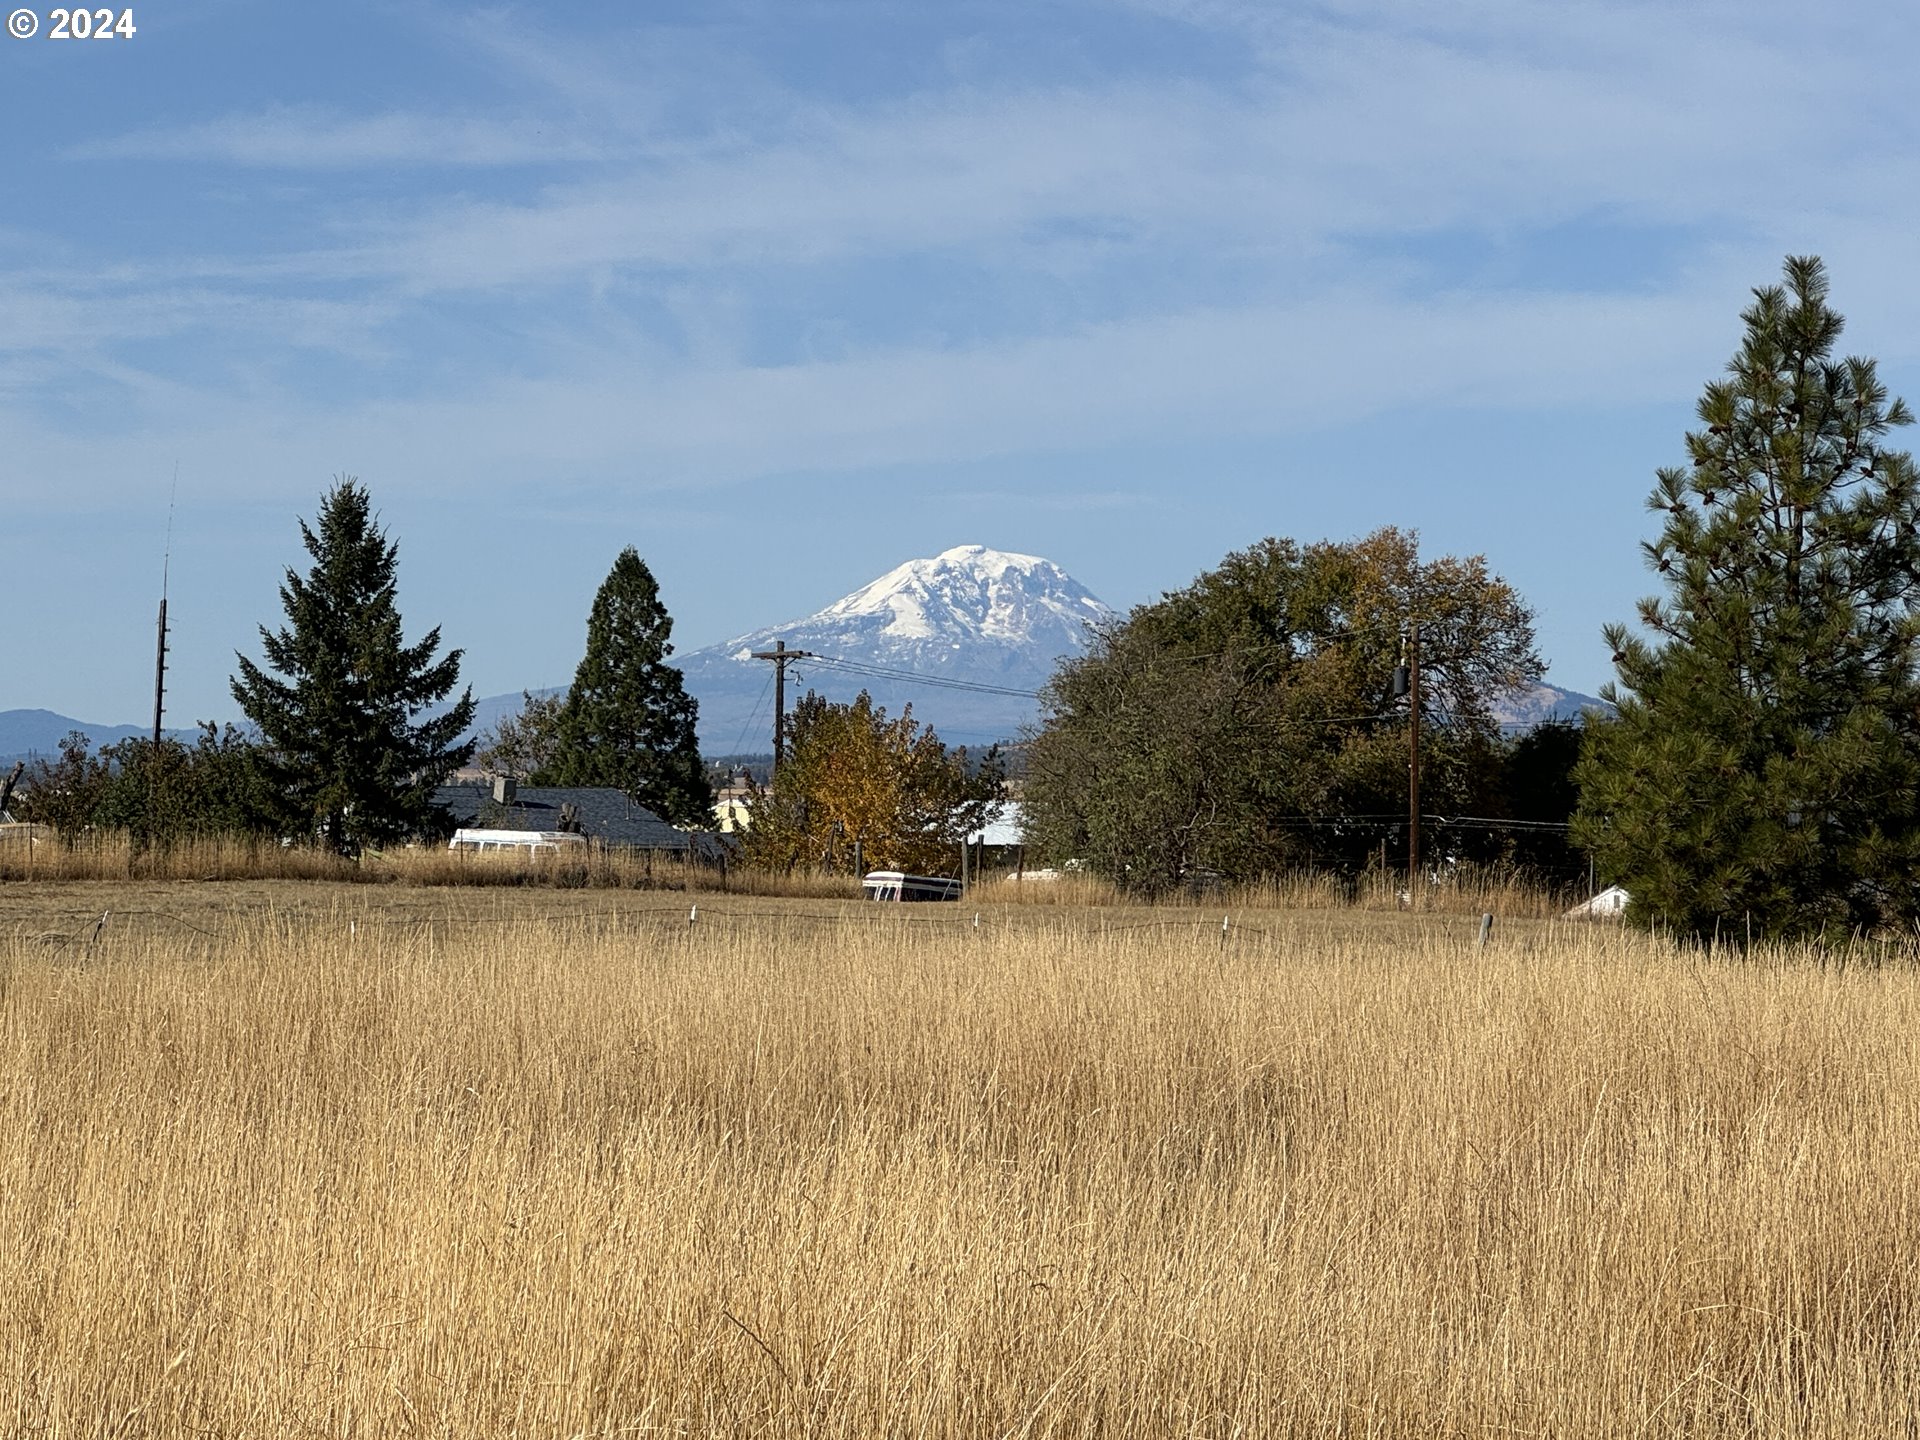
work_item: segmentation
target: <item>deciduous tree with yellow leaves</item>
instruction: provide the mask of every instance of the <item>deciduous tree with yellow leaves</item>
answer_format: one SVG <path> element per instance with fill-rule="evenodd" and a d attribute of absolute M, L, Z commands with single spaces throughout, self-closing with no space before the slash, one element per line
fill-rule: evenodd
<path fill-rule="evenodd" d="M 787 750 L 772 784 L 756 800 L 744 847 L 748 862 L 760 868 L 786 870 L 805 865 L 853 874 L 857 866 L 940 874 L 956 868 L 960 843 L 985 822 L 1000 794 L 1002 771 L 997 753 L 991 750 L 976 767 L 963 750 L 950 751 L 931 729 L 913 720 L 910 706 L 893 719 L 864 692 L 849 704 L 831 702 L 809 691 L 787 721 Z"/>

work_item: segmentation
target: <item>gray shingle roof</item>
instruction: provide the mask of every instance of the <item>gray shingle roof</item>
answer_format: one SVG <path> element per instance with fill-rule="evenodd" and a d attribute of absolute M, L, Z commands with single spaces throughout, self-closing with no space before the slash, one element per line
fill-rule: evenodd
<path fill-rule="evenodd" d="M 436 788 L 435 803 L 450 812 L 459 826 L 548 831 L 560 829 L 561 805 L 574 805 L 581 833 L 606 845 L 658 850 L 706 853 L 713 848 L 709 837 L 670 825 L 650 810 L 631 801 L 624 792 L 613 788 L 563 787 L 520 787 L 512 803 L 496 804 L 488 788 L 469 785 L 449 785 Z"/>

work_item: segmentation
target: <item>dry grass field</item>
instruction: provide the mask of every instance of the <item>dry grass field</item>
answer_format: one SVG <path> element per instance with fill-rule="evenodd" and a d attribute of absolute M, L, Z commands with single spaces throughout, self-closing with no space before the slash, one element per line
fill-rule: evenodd
<path fill-rule="evenodd" d="M 1066 907 L 899 907 L 697 896 L 621 892 L 153 883 L 0 886 L 0 1433 L 11 1437 L 762 1436 L 1898 1436 L 1920 1428 L 1920 979 L 1906 969 L 1822 966 L 1795 954 L 1711 962 L 1609 928 L 1504 921 L 1481 950 L 1470 917 L 1270 910 L 1240 916 Z"/>
<path fill-rule="evenodd" d="M 531 861 L 521 856 L 454 853 L 438 846 L 403 847 L 353 860 L 316 849 L 236 836 L 189 837 L 155 849 L 139 846 L 126 831 L 88 832 L 65 843 L 44 826 L 0 826 L 0 887 L 9 882 L 69 886 L 90 881 L 130 884 L 276 881 L 478 889 L 624 890 L 833 899 L 859 891 L 849 876 L 803 871 L 780 873 L 595 847 L 584 856 L 558 855 Z M 1273 883 L 1181 895 L 1171 901 L 1205 908 L 1398 910 L 1406 907 L 1404 875 L 1375 873 L 1350 888 L 1328 875 L 1297 876 Z M 1544 917 L 1558 915 L 1585 893 L 1553 893 L 1508 872 L 1464 869 L 1426 888 L 1417 907 L 1428 912 Z M 1024 878 L 1004 873 L 975 888 L 989 904 L 1105 907 L 1127 903 L 1112 885 L 1089 874 L 1058 875 L 1049 871 Z"/>

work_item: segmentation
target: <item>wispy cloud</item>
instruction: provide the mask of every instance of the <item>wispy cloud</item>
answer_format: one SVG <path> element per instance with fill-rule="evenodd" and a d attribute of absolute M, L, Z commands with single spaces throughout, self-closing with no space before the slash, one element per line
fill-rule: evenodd
<path fill-rule="evenodd" d="M 286 262 L 322 278 L 391 282 L 415 294 L 598 282 L 608 276 L 766 266 L 793 268 L 885 257 L 963 257 L 991 271 L 1148 255 L 1200 276 L 1224 264 L 1269 266 L 1263 286 L 1320 281 L 1355 239 L 1459 229 L 1502 239 L 1595 216 L 1646 226 L 1778 230 L 1784 175 L 1800 208 L 1851 205 L 1869 185 L 1887 206 L 1912 179 L 1910 120 L 1866 150 L 1848 141 L 1854 122 L 1831 104 L 1867 79 L 1841 55 L 1785 55 L 1765 37 L 1736 27 L 1711 39 L 1666 20 L 1629 48 L 1581 44 L 1589 23 L 1576 13 L 1561 31 L 1522 46 L 1341 24 L 1292 25 L 1286 53 L 1227 90 L 1174 78 L 1098 88 L 958 89 L 876 104 L 816 103 L 730 128 L 725 110 L 698 134 L 622 131 L 600 119 L 548 135 L 538 124 L 401 114 L 358 121 L 308 113 L 232 118 L 183 131 L 94 143 L 86 154 L 176 154 L 248 165 L 545 166 L 502 194 L 439 193 L 336 215 L 332 243 Z M 1768 94 L 1769 136 L 1763 159 L 1732 116 L 1758 91 Z M 586 179 L 557 162 L 599 161 Z"/>
<path fill-rule="evenodd" d="M 611 354 L 583 355 L 566 374 L 544 379 L 498 379 L 473 393 L 437 398 L 321 405 L 268 389 L 239 403 L 218 393 L 168 394 L 128 443 L 237 458 L 203 479 L 210 488 L 250 494 L 266 475 L 282 475 L 299 495 L 311 458 L 349 444 L 368 472 L 405 478 L 400 485 L 473 499 L 522 490 L 531 475 L 556 484 L 594 483 L 630 497 L 665 489 L 705 489 L 772 474 L 976 460 L 1177 437 L 1263 436 L 1348 423 L 1391 408 L 1443 404 L 1497 407 L 1576 403 L 1597 392 L 1638 402 L 1692 382 L 1710 357 L 1672 348 L 1669 333 L 1725 313 L 1727 296 L 1709 295 L 1643 301 L 1452 297 L 1412 307 L 1344 293 L 1295 306 L 1181 313 L 969 350 L 890 351 L 829 363 L 678 369 Z M 72 441 L 18 414 L 16 463 L 56 476 L 75 453 Z M 81 448 L 100 460 L 98 436 Z"/>
<path fill-rule="evenodd" d="M 183 127 L 151 129 L 73 144 L 66 153 L 74 160 L 154 160 L 296 170 L 365 169 L 379 167 L 485 167 L 545 165 L 598 158 L 600 147 L 580 133 L 534 118 L 516 122 L 473 116 L 396 113 L 353 117 L 311 106 L 288 106 L 250 114 L 235 114 Z"/>
<path fill-rule="evenodd" d="M 937 84 L 907 96 L 798 98 L 773 82 L 713 96 L 687 119 L 685 85 L 635 99 L 619 67 L 671 58 L 707 79 L 728 68 L 686 31 L 624 42 L 614 57 L 502 13 L 472 19 L 457 34 L 541 120 L 412 111 L 361 118 L 300 106 L 87 142 L 75 154 L 239 168 L 505 171 L 478 184 L 428 177 L 407 195 L 348 201 L 321 189 L 303 245 L 123 264 L 112 275 L 0 270 L 0 322 L 14 350 L 81 357 L 101 377 L 115 349 L 178 335 L 216 337 L 271 377 L 281 352 L 322 349 L 364 366 L 362 382 L 321 398 L 254 383 L 237 415 L 210 385 L 155 426 L 266 428 L 304 443 L 345 430 L 433 472 L 455 453 L 469 474 L 500 474 L 539 455 L 579 473 L 623 467 L 677 484 L 1099 443 L 1116 435 L 1271 434 L 1404 406 L 1635 403 L 1697 379 L 1704 359 L 1678 340 L 1712 324 L 1788 248 L 1827 248 L 1811 231 L 1841 230 L 1891 289 L 1916 205 L 1909 119 L 1866 146 L 1836 96 L 1863 88 L 1863 61 L 1838 46 L 1780 47 L 1766 13 L 1724 12 L 1712 26 L 1652 8 L 1622 27 L 1594 7 L 1505 7 L 1493 18 L 1333 3 L 1308 10 L 1156 0 L 1148 9 L 1249 42 L 1232 84 L 1173 73 L 1100 85 Z M 1432 240 L 1472 254 L 1594 219 L 1674 240 L 1667 263 L 1625 287 L 1583 279 L 1576 263 L 1551 278 L 1490 285 Z M 973 334 L 916 321 L 913 267 L 962 269 L 1001 318 Z M 754 344 L 746 287 L 785 297 L 835 343 L 818 358 L 802 339 Z M 898 267 L 889 330 L 805 287 L 864 289 L 865 267 Z M 1766 146 L 1732 123 L 1757 88 L 1769 96 Z M 395 371 L 407 371 L 407 394 L 383 393 Z"/>
<path fill-rule="evenodd" d="M 948 498 L 956 506 L 1002 508 L 1017 512 L 1055 511 L 1079 514 L 1094 511 L 1132 511 L 1164 508 L 1170 503 L 1164 498 L 1131 490 L 1091 490 L 1077 489 L 1053 491 L 1027 490 L 968 489 L 953 491 Z"/>

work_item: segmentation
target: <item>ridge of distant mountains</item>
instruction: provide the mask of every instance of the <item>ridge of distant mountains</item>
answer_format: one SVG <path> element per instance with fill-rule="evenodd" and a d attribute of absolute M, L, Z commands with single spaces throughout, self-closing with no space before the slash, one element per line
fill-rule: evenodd
<path fill-rule="evenodd" d="M 752 656 L 784 641 L 788 650 L 814 655 L 788 662 L 788 706 L 809 689 L 843 702 L 864 690 L 891 715 L 908 705 L 948 743 L 975 746 L 1013 739 L 1039 713 L 1033 696 L 1064 657 L 1085 653 L 1091 625 L 1116 613 L 1055 563 L 1039 557 L 962 544 L 933 557 L 908 561 L 811 615 L 766 627 L 675 657 L 698 704 L 700 747 L 706 755 L 765 753 L 771 749 L 773 666 Z M 1585 707 L 1611 708 L 1596 697 L 1542 683 L 1516 693 L 1494 711 L 1504 730 L 1522 730 L 1550 720 L 1577 720 Z M 520 693 L 481 698 L 476 705 L 475 731 L 484 731 L 522 706 Z"/>
<path fill-rule="evenodd" d="M 710 755 L 765 752 L 771 748 L 773 666 L 751 656 L 784 641 L 788 649 L 809 654 L 788 663 L 788 705 L 811 688 L 833 700 L 848 701 L 864 689 L 892 715 L 911 702 L 915 718 L 932 725 L 947 743 L 974 746 L 1010 739 L 1038 716 L 1034 696 L 1063 657 L 1085 652 L 1091 625 L 1114 615 L 1113 610 L 1053 562 L 1042 558 L 966 544 L 899 566 L 811 615 L 757 630 L 675 657 L 698 704 L 701 751 Z M 139 725 L 93 725 L 43 710 L 0 710 L 0 759 L 53 754 L 67 732 L 79 728 L 101 745 L 151 731 Z M 1495 711 L 1505 730 L 1521 730 L 1552 719 L 1577 720 L 1583 707 L 1611 708 L 1596 697 L 1542 683 L 1515 694 Z M 473 733 L 483 733 L 522 708 L 520 691 L 478 698 Z M 169 732 L 191 740 L 194 731 Z"/>
<path fill-rule="evenodd" d="M 53 758 L 67 735 L 76 730 L 87 735 L 96 748 L 117 743 L 125 739 L 152 736 L 152 725 L 108 725 L 82 721 L 44 709 L 11 709 L 0 712 L 0 761 L 10 766 L 15 760 L 38 757 Z M 192 744 L 199 731 L 166 728 L 162 734 Z"/>
<path fill-rule="evenodd" d="M 1602 698 L 1558 687 L 1543 682 L 1514 692 L 1492 708 L 1502 731 L 1509 734 L 1524 731 L 1544 723 L 1581 721 L 1585 709 L 1595 709 L 1609 715 L 1615 707 Z"/>

